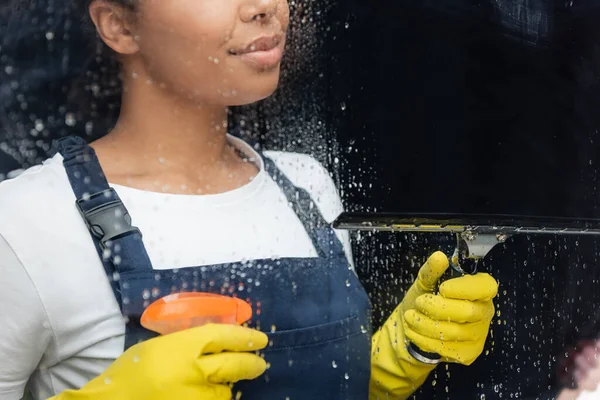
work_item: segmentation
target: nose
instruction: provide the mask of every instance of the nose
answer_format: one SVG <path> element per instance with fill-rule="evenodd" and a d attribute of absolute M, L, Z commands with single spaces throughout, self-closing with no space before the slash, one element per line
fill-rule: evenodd
<path fill-rule="evenodd" d="M 276 14 L 278 10 L 278 5 L 281 0 L 246 0 L 242 6 L 240 12 L 241 18 L 244 22 L 259 21 L 265 22 L 273 18 Z"/>

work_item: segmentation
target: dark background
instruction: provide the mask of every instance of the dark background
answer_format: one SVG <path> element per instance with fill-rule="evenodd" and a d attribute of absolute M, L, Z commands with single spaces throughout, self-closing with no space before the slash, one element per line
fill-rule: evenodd
<path fill-rule="evenodd" d="M 264 147 L 307 152 L 318 158 L 332 172 L 348 210 L 511 213 L 544 216 L 599 217 L 597 174 L 600 119 L 599 65 L 600 13 L 593 1 L 495 0 L 380 0 L 306 1 L 295 2 L 281 90 L 262 104 L 233 110 L 232 121 L 242 136 Z M 485 353 L 471 368 L 441 365 L 415 397 L 421 399 L 553 398 L 565 352 L 585 338 L 597 336 L 599 290 L 598 245 L 596 238 L 518 235 L 492 251 L 482 267 L 500 280 L 499 312 Z M 105 133 L 116 117 L 119 90 L 112 65 L 86 37 L 79 3 L 66 0 L 0 0 L 0 174 L 41 162 L 52 138 L 74 133 L 92 139 Z M 374 303 L 374 326 L 378 326 L 399 302 L 428 254 L 438 249 L 451 252 L 454 238 L 446 235 L 412 235 L 381 233 L 353 237 L 357 270 Z"/>
<path fill-rule="evenodd" d="M 599 199 L 596 178 L 598 158 L 598 51 L 600 15 L 593 7 L 580 3 L 536 0 L 468 1 L 450 0 L 428 1 L 384 1 L 366 2 L 354 0 L 337 10 L 350 8 L 354 19 L 350 29 L 341 29 L 339 38 L 331 43 L 333 53 L 339 55 L 332 72 L 331 104 L 346 102 L 344 113 L 332 106 L 335 127 L 340 141 L 362 140 L 357 151 L 349 154 L 351 170 L 370 164 L 381 183 L 368 192 L 368 198 L 351 199 L 353 203 L 366 204 L 381 210 L 395 211 L 511 213 L 538 215 L 597 217 Z"/>
<path fill-rule="evenodd" d="M 524 1 L 520 0 L 486 1 L 353 1 L 341 3 L 333 14 L 336 21 L 350 20 L 350 29 L 338 25 L 336 40 L 328 40 L 329 51 L 337 56 L 330 65 L 329 113 L 341 150 L 353 145 L 354 151 L 343 152 L 346 163 L 342 186 L 358 181 L 363 185 L 345 193 L 349 210 L 363 210 L 513 214 L 597 218 L 599 197 L 597 181 L 599 111 L 598 58 L 600 15 L 593 2 Z M 490 253 L 483 267 L 500 281 L 499 312 L 484 354 L 470 369 L 454 365 L 439 367 L 415 397 L 425 399 L 553 398 L 560 385 L 558 378 L 572 371 L 564 354 L 584 338 L 597 336 L 597 306 L 599 298 L 598 240 L 592 237 L 516 236 Z M 440 248 L 451 251 L 453 237 L 380 233 L 359 237 L 354 246 L 360 273 L 375 304 L 375 323 L 381 323 L 402 297 L 427 255 Z"/>

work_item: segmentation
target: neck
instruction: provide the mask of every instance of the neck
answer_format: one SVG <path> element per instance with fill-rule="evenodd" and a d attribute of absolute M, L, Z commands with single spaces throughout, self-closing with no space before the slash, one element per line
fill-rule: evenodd
<path fill-rule="evenodd" d="M 156 83 L 140 75 L 136 79 L 131 73 L 124 82 L 121 112 L 115 128 L 102 141 L 127 153 L 127 157 L 159 160 L 162 165 L 187 168 L 211 165 L 223 159 L 227 152 L 227 108 L 220 105 L 207 105 L 185 100 Z"/>
<path fill-rule="evenodd" d="M 244 161 L 227 142 L 227 110 L 225 106 L 201 104 L 189 101 L 140 75 L 136 79 L 130 73 L 124 81 L 124 91 L 120 116 L 116 126 L 110 133 L 92 144 L 109 182 L 133 187 L 144 190 L 183 194 L 213 194 L 232 190 L 249 182 L 258 172 L 255 165 Z"/>

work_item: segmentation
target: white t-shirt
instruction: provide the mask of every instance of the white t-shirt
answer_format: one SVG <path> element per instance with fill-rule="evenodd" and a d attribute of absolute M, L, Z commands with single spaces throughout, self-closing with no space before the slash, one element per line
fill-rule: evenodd
<path fill-rule="evenodd" d="M 0 183 L 0 368 L 0 400 L 19 400 L 28 382 L 35 399 L 45 399 L 70 388 L 78 388 L 107 368 L 123 352 L 125 324 L 90 236 L 74 204 L 75 199 L 59 153 L 39 166 L 31 168 L 14 179 Z M 155 269 L 168 269 L 257 259 L 291 257 L 316 257 L 317 253 L 301 223 L 289 205 L 282 191 L 264 170 L 261 162 L 259 174 L 247 185 L 226 193 L 215 195 L 179 195 L 149 192 L 112 184 L 131 214 L 134 224 L 142 230 L 147 251 Z M 332 178 L 317 161 L 306 155 L 281 152 L 265 152 L 293 183 L 308 191 L 327 221 L 331 222 L 343 209 Z M 244 141 L 230 137 L 230 142 L 248 155 L 257 156 Z M 346 233 L 338 233 L 351 260 L 349 240 Z"/>

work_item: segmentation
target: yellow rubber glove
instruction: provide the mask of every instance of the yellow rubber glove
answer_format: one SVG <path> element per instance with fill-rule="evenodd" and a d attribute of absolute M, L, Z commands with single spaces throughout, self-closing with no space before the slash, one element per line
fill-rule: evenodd
<path fill-rule="evenodd" d="M 407 351 L 408 341 L 412 342 L 424 351 L 441 354 L 443 361 L 470 365 L 482 352 L 494 312 L 494 306 L 492 300 L 497 294 L 498 284 L 490 275 L 482 273 L 447 280 L 440 285 L 438 294 L 434 294 L 439 280 L 449 266 L 448 258 L 441 252 L 435 252 L 421 268 L 417 278 L 400 304 L 373 338 L 372 349 L 372 372 L 370 390 L 370 400 L 398 399 L 406 399 L 422 384 L 435 366 L 422 363 L 413 358 Z"/>
<path fill-rule="evenodd" d="M 50 400 L 162 400 L 167 399 L 188 400 L 231 400 L 232 392 L 228 384 L 243 380 L 253 379 L 261 375 L 266 369 L 266 364 L 263 358 L 251 352 L 264 348 L 268 342 L 267 336 L 260 332 L 239 326 L 227 325 L 207 325 L 155 338 L 141 343 L 130 348 L 109 367 L 103 374 L 91 381 L 80 390 L 63 392 Z"/>

